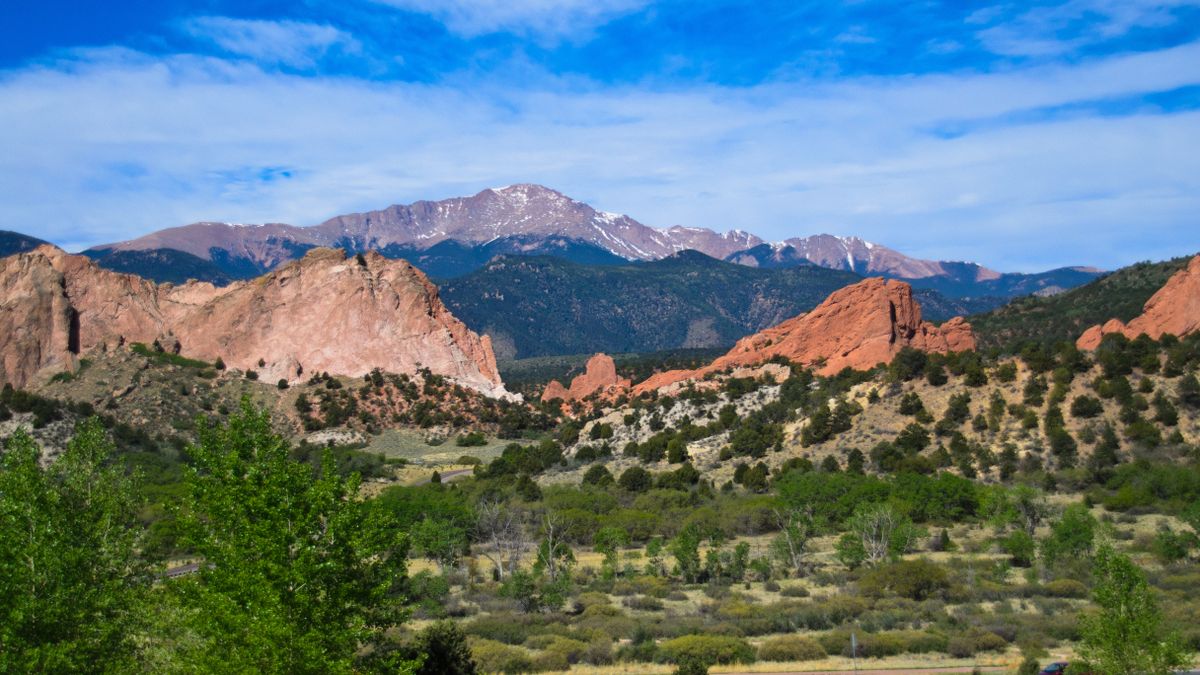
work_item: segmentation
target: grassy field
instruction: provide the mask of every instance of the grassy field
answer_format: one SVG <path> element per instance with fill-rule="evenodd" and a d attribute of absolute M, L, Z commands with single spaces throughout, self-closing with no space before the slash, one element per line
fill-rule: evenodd
<path fill-rule="evenodd" d="M 458 446 L 455 442 L 455 437 L 443 435 L 436 432 L 407 429 L 390 429 L 371 439 L 366 451 L 380 454 L 390 458 L 402 458 L 413 464 L 436 467 L 462 463 L 457 461 L 461 456 L 471 456 L 487 462 L 499 456 L 502 450 L 510 441 L 488 437 L 486 445 L 467 447 Z"/>

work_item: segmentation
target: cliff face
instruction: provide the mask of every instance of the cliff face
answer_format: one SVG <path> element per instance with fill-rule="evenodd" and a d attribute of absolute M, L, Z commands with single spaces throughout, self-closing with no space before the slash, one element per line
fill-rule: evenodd
<path fill-rule="evenodd" d="M 1132 339 L 1144 333 L 1155 340 L 1168 333 L 1181 337 L 1200 329 L 1200 254 L 1191 259 L 1186 268 L 1174 274 L 1143 306 L 1143 313 L 1126 324 L 1117 319 L 1112 319 L 1102 325 L 1095 325 L 1085 331 L 1076 342 L 1080 349 L 1090 350 L 1097 348 L 1105 334 L 1120 333 Z"/>
<path fill-rule="evenodd" d="M 477 336 L 449 313 L 426 277 L 406 262 L 386 259 L 376 254 L 348 258 L 339 250 L 317 249 L 297 261 L 257 279 L 221 288 L 197 281 L 180 286 L 154 284 L 136 277 L 102 270 L 86 258 L 48 247 L 0 260 L 0 280 L 4 280 L 0 352 L 4 362 L 3 380 L 21 387 L 41 371 L 72 369 L 77 355 L 130 342 L 148 342 L 167 335 L 177 339 L 183 354 L 205 360 L 221 359 L 232 368 L 259 370 L 264 380 L 295 379 L 316 371 L 355 376 L 377 369 L 408 374 L 422 367 L 493 396 L 505 394 L 488 338 Z"/>
<path fill-rule="evenodd" d="M 43 250 L 52 247 L 41 247 L 33 252 L 11 256 L 0 261 L 0 358 L 3 381 L 20 387 L 42 368 L 74 369 L 76 361 L 72 348 L 78 339 L 72 330 L 75 315 L 67 296 L 64 276 L 51 265 Z"/>
<path fill-rule="evenodd" d="M 655 390 L 673 383 L 738 366 L 757 364 L 778 356 L 815 368 L 820 375 L 831 375 L 847 367 L 864 369 L 889 361 L 905 346 L 929 352 L 963 351 L 973 349 L 976 341 L 968 323 L 957 317 L 938 327 L 922 320 L 920 305 L 913 299 L 911 286 L 902 282 L 872 278 L 836 291 L 812 311 L 740 340 L 731 351 L 704 368 L 694 371 L 671 371 L 655 375 L 635 388 L 635 393 Z"/>
<path fill-rule="evenodd" d="M 599 352 L 589 359 L 585 367 L 585 372 L 573 378 L 569 390 L 556 380 L 552 380 L 543 391 L 542 400 L 547 401 L 558 398 L 566 402 L 580 400 L 597 393 L 603 396 L 615 396 L 628 391 L 631 385 L 630 380 L 619 378 L 612 357 Z"/>

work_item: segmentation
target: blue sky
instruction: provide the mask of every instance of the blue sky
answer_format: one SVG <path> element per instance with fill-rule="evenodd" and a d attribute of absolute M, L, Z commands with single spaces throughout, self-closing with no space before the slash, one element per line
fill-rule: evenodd
<path fill-rule="evenodd" d="M 8 0 L 0 12 L 0 228 L 22 230 L 75 250 L 197 220 L 313 224 L 339 213 L 473 193 L 488 186 L 534 181 L 654 226 L 684 225 L 748 229 L 772 240 L 821 232 L 861 236 L 921 257 L 975 260 L 999 269 L 1027 271 L 1074 263 L 1106 267 L 1200 251 L 1200 0 L 1070 0 L 1050 2 L 732 2 L 615 0 L 345 0 L 341 2 Z"/>

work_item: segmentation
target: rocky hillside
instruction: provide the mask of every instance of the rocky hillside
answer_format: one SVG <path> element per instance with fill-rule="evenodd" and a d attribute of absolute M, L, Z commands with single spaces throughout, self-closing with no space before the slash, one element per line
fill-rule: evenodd
<path fill-rule="evenodd" d="M 0 348 L 4 381 L 18 387 L 59 372 L 76 372 L 80 358 L 128 344 L 160 342 L 183 356 L 259 372 L 268 380 L 296 381 L 318 371 L 355 376 L 380 368 L 393 373 L 412 373 L 422 367 L 470 387 L 495 395 L 504 394 L 488 338 L 477 336 L 451 315 L 438 298 L 437 289 L 417 270 L 403 261 L 392 261 L 375 254 L 346 257 L 344 252 L 322 248 L 264 277 L 219 288 L 205 282 L 159 286 L 138 277 L 103 270 L 83 256 L 72 256 L 47 245 L 0 261 L 0 287 L 4 290 Z"/>
<path fill-rule="evenodd" d="M 1114 318 L 1103 324 L 1091 327 L 1077 340 L 1077 346 L 1082 349 L 1094 349 L 1100 345 L 1104 335 L 1120 334 L 1132 340 L 1143 333 L 1154 339 L 1159 339 L 1165 334 L 1181 337 L 1200 330 L 1200 255 L 1196 255 L 1182 270 L 1175 273 L 1146 303 L 1141 314 L 1126 323 Z"/>
<path fill-rule="evenodd" d="M 1088 327 L 1105 323 L 1114 318 L 1126 322 L 1141 314 L 1145 303 L 1177 272 L 1185 268 L 1191 256 L 1156 263 L 1144 262 L 1120 269 L 1075 289 L 1049 297 L 1030 296 L 1017 299 L 1002 307 L 967 317 L 975 330 L 981 348 L 997 348 L 1010 352 L 1029 340 L 1048 345 L 1062 341 L 1075 341 Z"/>
<path fill-rule="evenodd" d="M 1140 457 L 1170 460 L 1200 444 L 1200 332 L 1178 343 L 1116 342 L 1101 356 L 1071 350 L 1026 352 L 1025 356 L 990 359 L 973 352 L 941 355 L 902 350 L 889 366 L 823 378 L 797 366 L 772 363 L 755 370 L 743 368 L 717 373 L 677 388 L 609 403 L 598 400 L 571 442 L 568 453 L 605 463 L 614 477 L 635 466 L 658 473 L 676 470 L 685 461 L 718 485 L 728 480 L 756 490 L 788 468 L 931 474 L 941 470 L 991 480 L 1050 472 L 1081 485 L 1110 478 L 1118 464 Z M 1154 498 L 1148 476 L 1116 493 L 1123 510 Z M 591 465 L 547 474 L 545 483 L 577 483 Z"/>

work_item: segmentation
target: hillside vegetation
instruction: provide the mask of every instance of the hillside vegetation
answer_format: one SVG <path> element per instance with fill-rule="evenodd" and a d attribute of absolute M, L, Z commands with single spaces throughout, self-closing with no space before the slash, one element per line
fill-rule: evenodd
<path fill-rule="evenodd" d="M 1192 255 L 1155 263 L 1144 262 L 1120 269 L 1104 277 L 1060 294 L 1048 297 L 1029 296 L 1016 299 L 1004 306 L 987 312 L 970 316 L 969 320 L 976 333 L 980 348 L 1013 351 L 1026 341 L 1034 341 L 1047 345 L 1063 340 L 1074 341 L 1087 328 L 1114 318 L 1127 321 L 1140 314 L 1146 301 L 1165 284 L 1172 274 L 1184 268 Z"/>

